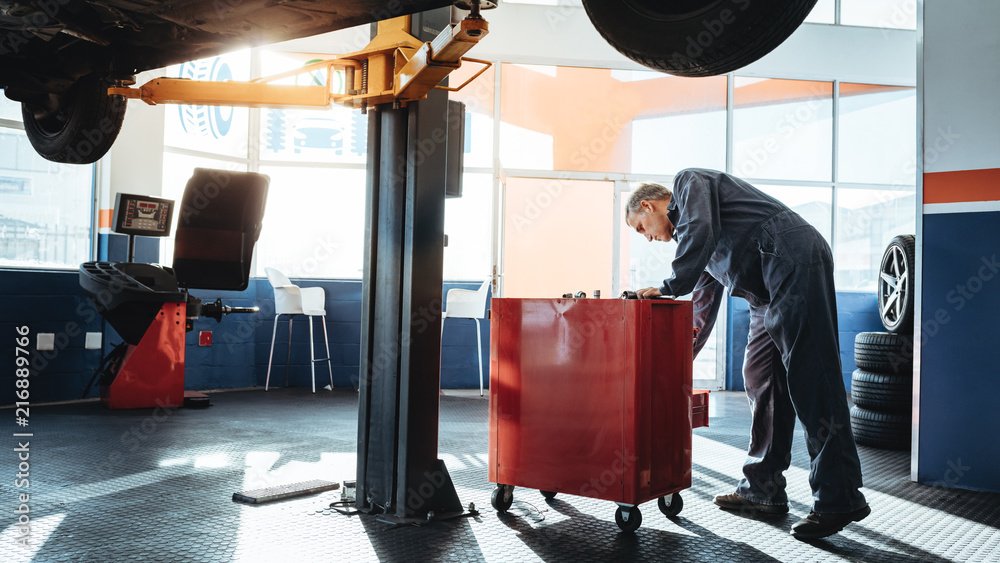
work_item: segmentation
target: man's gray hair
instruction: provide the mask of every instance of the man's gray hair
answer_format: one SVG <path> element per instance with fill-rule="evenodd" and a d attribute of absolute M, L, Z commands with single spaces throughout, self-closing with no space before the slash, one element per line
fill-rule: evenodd
<path fill-rule="evenodd" d="M 641 207 L 641 202 L 645 200 L 664 200 L 672 197 L 672 192 L 667 188 L 659 184 L 650 182 L 645 182 L 638 185 L 632 193 L 627 202 L 625 218 L 627 223 L 631 214 L 640 211 Z"/>

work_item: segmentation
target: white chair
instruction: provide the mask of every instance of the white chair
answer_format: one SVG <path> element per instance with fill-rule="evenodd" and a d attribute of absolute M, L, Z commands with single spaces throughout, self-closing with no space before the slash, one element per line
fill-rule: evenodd
<path fill-rule="evenodd" d="M 287 384 L 287 367 L 290 357 L 292 322 L 293 316 L 297 314 L 306 315 L 309 322 L 311 367 L 312 373 L 312 393 L 316 392 L 316 384 L 315 363 L 319 361 L 327 361 L 330 377 L 330 388 L 333 389 L 332 366 L 330 360 L 330 353 L 325 318 L 325 291 L 320 287 L 301 288 L 291 283 L 287 276 L 273 268 L 267 267 L 265 270 L 269 281 L 274 289 L 275 307 L 275 317 L 265 390 L 267 391 L 270 377 L 278 320 L 281 315 L 289 315 L 289 343 L 288 358 L 286 362 L 286 386 Z M 324 342 L 327 354 L 325 358 L 316 359 L 314 350 L 313 317 L 320 317 L 324 335 Z"/>
<path fill-rule="evenodd" d="M 485 280 L 478 290 L 469 290 L 456 288 L 448 291 L 446 298 L 446 310 L 442 312 L 441 328 L 442 332 L 442 345 L 445 318 L 466 318 L 475 320 L 477 329 L 477 343 L 480 383 L 480 395 L 483 396 L 483 373 L 481 331 L 480 320 L 486 318 L 486 301 L 491 284 L 491 280 Z"/>

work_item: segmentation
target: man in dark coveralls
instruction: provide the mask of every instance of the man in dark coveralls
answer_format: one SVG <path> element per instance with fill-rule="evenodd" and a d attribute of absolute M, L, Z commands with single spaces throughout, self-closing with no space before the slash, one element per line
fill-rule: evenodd
<path fill-rule="evenodd" d="M 742 478 L 734 493 L 716 496 L 715 503 L 724 509 L 776 514 L 789 512 L 783 473 L 789 466 L 796 414 L 805 427 L 811 463 L 810 482 L 814 505 L 810 514 L 793 525 L 790 533 L 799 538 L 824 538 L 871 514 L 863 493 L 860 463 L 851 428 L 839 352 L 832 251 L 820 233 L 789 208 L 740 179 L 717 171 L 687 168 L 675 176 L 673 191 L 656 184 L 642 184 L 631 194 L 626 211 L 626 222 L 649 241 L 678 242 L 672 277 L 659 286 L 637 290 L 639 298 L 693 294 L 696 333 L 695 354 L 704 346 L 715 322 L 725 288 L 750 302 L 750 329 L 743 370 L 745 386 L 752 412 L 751 440 Z"/>

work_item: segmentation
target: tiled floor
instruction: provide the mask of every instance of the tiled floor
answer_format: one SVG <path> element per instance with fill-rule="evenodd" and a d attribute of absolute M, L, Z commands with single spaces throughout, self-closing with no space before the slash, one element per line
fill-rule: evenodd
<path fill-rule="evenodd" d="M 788 477 L 792 514 L 776 519 L 748 518 L 718 510 L 712 503 L 713 495 L 731 490 L 740 474 L 750 417 L 742 394 L 713 392 L 711 426 L 694 430 L 694 486 L 683 494 L 685 507 L 677 520 L 664 519 L 653 503 L 643 504 L 643 526 L 634 534 L 622 533 L 614 522 L 614 503 L 562 494 L 547 503 L 537 491 L 516 489 L 512 510 L 502 517 L 490 508 L 491 483 L 487 482 L 487 401 L 468 391 L 441 397 L 440 449 L 463 504 L 474 503 L 480 514 L 418 527 L 390 527 L 364 515 L 346 515 L 330 508 L 339 491 L 257 506 L 233 503 L 233 492 L 317 478 L 339 481 L 354 478 L 358 396 L 352 391 L 311 393 L 301 389 L 226 392 L 212 395 L 214 406 L 206 410 L 108 411 L 96 402 L 31 408 L 30 489 L 14 487 L 18 461 L 11 448 L 0 460 L 0 513 L 7 514 L 0 532 L 0 561 L 32 561 L 448 561 L 1000 561 L 1000 495 L 927 487 L 909 482 L 909 454 L 861 448 L 871 517 L 826 540 L 803 543 L 788 535 L 789 525 L 809 511 L 808 458 L 799 438 Z M 28 548 L 16 544 L 17 493 L 29 493 L 31 536 Z"/>

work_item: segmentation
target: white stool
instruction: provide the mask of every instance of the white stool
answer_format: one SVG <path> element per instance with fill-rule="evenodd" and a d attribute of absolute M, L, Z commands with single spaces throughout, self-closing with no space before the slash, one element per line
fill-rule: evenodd
<path fill-rule="evenodd" d="M 275 305 L 275 317 L 265 390 L 267 391 L 270 377 L 278 320 L 281 315 L 289 315 L 289 341 L 288 358 L 286 362 L 286 385 L 288 364 L 290 360 L 292 321 L 294 315 L 299 314 L 306 315 L 309 321 L 311 366 L 312 376 L 312 393 L 316 392 L 316 384 L 315 363 L 319 361 L 327 361 L 330 378 L 330 388 L 333 389 L 332 366 L 330 360 L 330 352 L 325 321 L 325 291 L 320 287 L 301 288 L 291 283 L 287 276 L 273 268 L 267 267 L 265 270 L 269 281 L 274 289 Z M 316 358 L 314 348 L 313 317 L 320 317 L 324 335 L 324 343 L 326 347 L 326 358 Z"/>

